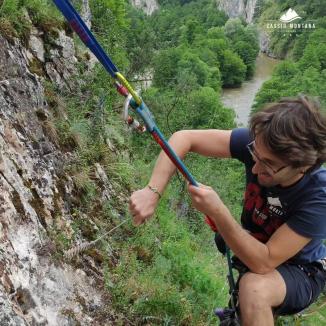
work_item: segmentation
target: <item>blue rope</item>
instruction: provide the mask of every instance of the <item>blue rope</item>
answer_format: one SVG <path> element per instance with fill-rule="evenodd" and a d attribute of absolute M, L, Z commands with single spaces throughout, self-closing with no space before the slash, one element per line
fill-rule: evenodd
<path fill-rule="evenodd" d="M 116 78 L 116 74 L 118 70 L 111 60 L 97 41 L 87 26 L 84 22 L 71 4 L 66 0 L 53 0 L 55 4 L 67 20 L 73 29 L 79 36 L 83 42 L 94 54 L 113 78 Z"/>

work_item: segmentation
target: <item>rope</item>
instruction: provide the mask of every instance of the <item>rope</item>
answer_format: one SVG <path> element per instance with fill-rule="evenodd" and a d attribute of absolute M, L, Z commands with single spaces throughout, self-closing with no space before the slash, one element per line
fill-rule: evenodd
<path fill-rule="evenodd" d="M 94 247 L 97 243 L 105 237 L 112 233 L 115 230 L 119 228 L 129 220 L 130 219 L 127 219 L 122 222 L 95 240 L 94 240 L 90 242 L 84 242 L 78 245 L 71 248 L 64 253 L 64 257 L 68 259 L 71 259 L 83 252 L 89 249 Z"/>

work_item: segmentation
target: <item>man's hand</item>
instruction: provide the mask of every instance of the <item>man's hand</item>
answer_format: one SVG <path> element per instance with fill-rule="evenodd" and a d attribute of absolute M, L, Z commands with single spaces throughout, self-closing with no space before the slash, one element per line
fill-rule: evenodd
<path fill-rule="evenodd" d="M 216 216 L 223 207 L 224 209 L 224 204 L 218 195 L 211 187 L 200 184 L 199 187 L 194 186 L 189 184 L 188 188 L 192 201 L 193 206 L 198 210 L 204 214 L 208 216 Z"/>
<path fill-rule="evenodd" d="M 143 223 L 153 215 L 156 207 L 159 200 L 159 195 L 155 193 L 147 187 L 142 189 L 134 192 L 131 196 L 129 202 L 129 209 L 130 213 L 133 217 L 133 223 L 137 226 Z"/>

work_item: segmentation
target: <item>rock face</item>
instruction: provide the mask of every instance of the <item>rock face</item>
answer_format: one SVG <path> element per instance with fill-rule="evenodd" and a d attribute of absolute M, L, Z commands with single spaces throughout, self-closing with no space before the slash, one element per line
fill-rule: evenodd
<path fill-rule="evenodd" d="M 82 10 L 81 15 L 83 19 L 83 20 L 89 29 L 91 29 L 91 20 L 92 16 L 90 8 L 89 1 L 87 0 L 82 0 Z"/>
<path fill-rule="evenodd" d="M 51 112 L 44 97 L 44 90 L 38 76 L 30 72 L 29 65 L 34 60 L 44 61 L 42 41 L 38 32 L 34 31 L 29 44 L 34 44 L 30 53 L 17 40 L 9 44 L 0 34 L 0 211 L 0 325 L 51 325 L 55 326 L 76 325 L 105 325 L 94 320 L 97 312 L 108 308 L 102 299 L 102 293 L 97 287 L 96 278 L 88 276 L 87 270 L 75 268 L 62 262 L 56 264 L 52 258 L 56 253 L 56 247 L 51 241 L 48 235 L 55 224 L 69 230 L 71 221 L 69 202 L 74 187 L 72 179 L 64 173 L 63 167 L 69 157 L 69 153 L 63 154 L 57 146 L 55 130 L 50 123 Z M 46 64 L 47 74 L 60 86 L 67 82 L 69 73 L 73 72 L 74 52 L 73 41 L 63 32 L 59 32 L 56 47 L 51 54 L 53 59 Z"/>
<path fill-rule="evenodd" d="M 41 37 L 42 35 L 36 28 L 32 28 L 30 37 L 29 42 L 29 48 L 34 56 L 40 61 L 43 63 L 45 62 L 45 56 L 44 58 L 45 51 L 43 42 Z"/>
<path fill-rule="evenodd" d="M 259 35 L 260 50 L 268 56 L 272 58 L 278 58 L 272 51 L 270 48 L 270 38 L 269 34 L 262 30 L 260 30 Z"/>
<path fill-rule="evenodd" d="M 49 56 L 50 60 L 45 64 L 45 69 L 47 74 L 52 82 L 56 84 L 59 88 L 63 88 L 68 83 L 69 85 L 70 76 L 76 73 L 76 69 L 75 65 L 77 61 L 75 54 L 75 49 L 73 39 L 67 36 L 64 31 L 58 31 L 58 37 L 54 39 L 51 48 L 49 52 Z"/>
<path fill-rule="evenodd" d="M 225 11 L 230 18 L 243 17 L 247 23 L 251 23 L 253 21 L 253 17 L 255 12 L 255 8 L 257 3 L 257 0 L 217 0 L 217 4 L 219 9 Z"/>
<path fill-rule="evenodd" d="M 243 17 L 247 23 L 252 23 L 255 12 L 256 7 L 258 4 L 258 0 L 217 0 L 217 4 L 219 9 L 225 11 L 230 18 Z M 270 42 L 270 36 L 265 31 L 261 30 L 259 31 L 260 51 L 273 58 L 278 58 L 272 51 L 269 46 Z"/>
<path fill-rule="evenodd" d="M 159 8 L 158 2 L 155 0 L 131 0 L 131 4 L 135 7 L 143 10 L 147 15 L 151 15 L 153 12 Z"/>

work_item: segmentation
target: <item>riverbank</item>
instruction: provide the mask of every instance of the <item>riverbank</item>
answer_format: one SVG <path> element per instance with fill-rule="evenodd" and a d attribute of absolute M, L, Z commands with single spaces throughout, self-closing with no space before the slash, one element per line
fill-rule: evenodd
<path fill-rule="evenodd" d="M 270 78 L 275 67 L 280 61 L 276 59 L 271 58 L 264 54 L 260 53 L 257 58 L 256 62 L 256 66 L 255 73 L 252 79 L 247 81 L 243 83 L 241 87 L 237 88 L 223 88 L 221 100 L 226 107 L 234 109 L 236 114 L 236 121 L 239 126 L 247 126 L 247 125 L 251 110 L 256 94 L 264 82 Z"/>

